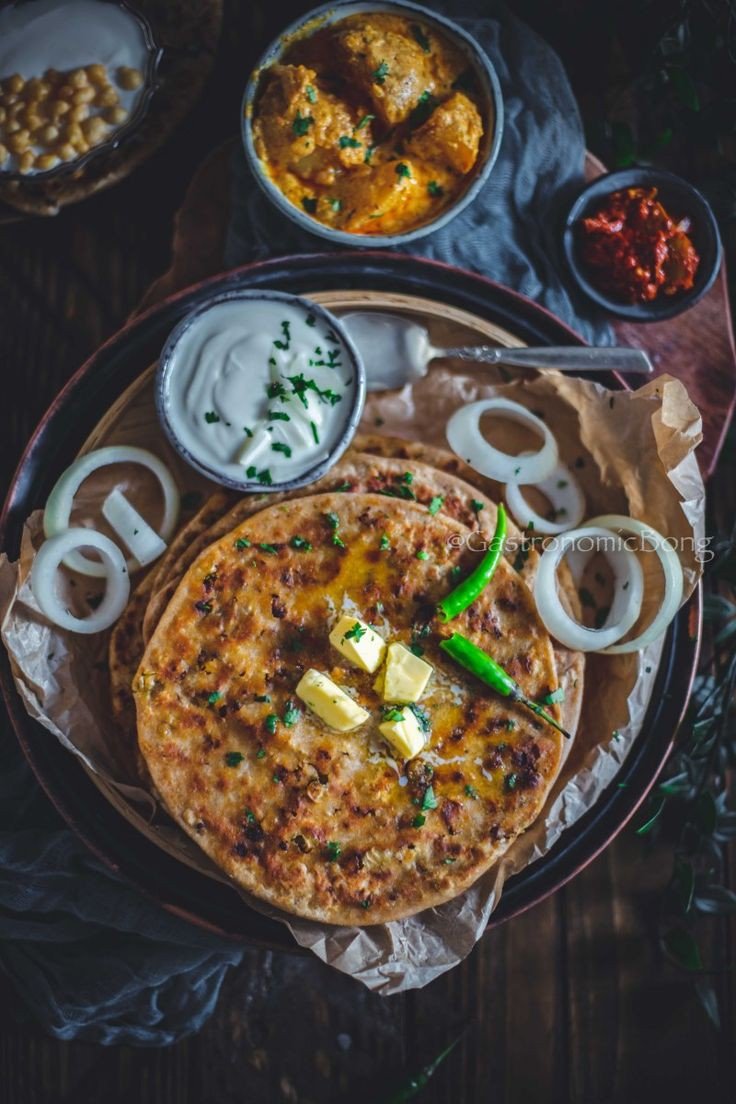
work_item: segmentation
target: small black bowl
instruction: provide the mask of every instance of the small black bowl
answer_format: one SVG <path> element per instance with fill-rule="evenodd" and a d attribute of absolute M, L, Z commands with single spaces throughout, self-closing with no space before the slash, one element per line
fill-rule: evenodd
<path fill-rule="evenodd" d="M 720 268 L 722 248 L 716 220 L 710 206 L 701 193 L 684 180 L 669 172 L 644 168 L 632 168 L 609 173 L 597 178 L 580 192 L 565 220 L 563 236 L 563 250 L 570 270 L 579 287 L 599 305 L 617 316 L 641 322 L 665 320 L 674 317 L 694 305 L 712 286 Z M 657 188 L 658 196 L 667 212 L 677 219 L 688 216 L 691 221 L 689 235 L 700 258 L 693 288 L 671 296 L 661 295 L 649 303 L 627 303 L 611 298 L 591 282 L 589 270 L 581 259 L 578 222 L 594 213 L 610 193 L 630 187 Z"/>

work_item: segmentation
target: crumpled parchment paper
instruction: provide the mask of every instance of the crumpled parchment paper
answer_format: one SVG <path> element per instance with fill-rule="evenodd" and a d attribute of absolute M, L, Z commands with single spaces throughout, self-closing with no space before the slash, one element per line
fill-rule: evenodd
<path fill-rule="evenodd" d="M 500 385 L 486 370 L 437 364 L 425 377 L 395 392 L 370 394 L 361 428 L 445 447 L 444 428 L 448 417 L 459 405 L 501 392 L 542 413 L 557 437 L 563 462 L 574 466 L 587 497 L 587 516 L 610 512 L 631 514 L 678 541 L 687 599 L 697 584 L 708 549 L 704 537 L 704 489 L 694 452 L 701 438 L 700 417 L 680 381 L 663 376 L 634 392 L 609 391 L 597 384 L 553 372 Z M 283 914 L 242 893 L 249 906 L 286 924 L 298 944 L 383 995 L 423 986 L 466 956 L 483 933 L 508 877 L 540 858 L 590 808 L 615 775 L 639 733 L 648 706 L 661 648 L 660 642 L 635 655 L 588 657 L 582 714 L 574 745 L 548 798 L 543 814 L 468 891 L 442 906 L 401 921 L 361 928 L 324 925 Z M 33 555 L 42 537 L 39 513 L 28 519 L 18 563 L 0 558 L 0 610 L 3 641 L 9 653 L 18 691 L 29 714 L 81 761 L 115 807 L 154 843 L 210 877 L 228 881 L 158 807 L 154 797 L 121 775 L 107 697 L 106 638 L 72 636 L 47 623 L 36 607 L 27 579 Z M 658 580 L 655 556 L 645 566 L 650 604 L 656 604 Z M 68 602 L 73 606 L 93 580 L 69 579 Z"/>

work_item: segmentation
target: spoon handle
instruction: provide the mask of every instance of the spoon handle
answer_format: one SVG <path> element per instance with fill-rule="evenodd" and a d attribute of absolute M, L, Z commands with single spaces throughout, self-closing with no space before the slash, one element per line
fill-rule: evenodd
<path fill-rule="evenodd" d="M 624 347 L 593 347 L 575 346 L 524 348 L 511 348 L 488 346 L 466 346 L 437 350 L 434 355 L 488 363 L 502 363 L 506 365 L 524 367 L 551 368 L 564 372 L 600 372 L 613 370 L 628 373 L 652 374 L 653 367 L 648 355 L 642 350 Z"/>

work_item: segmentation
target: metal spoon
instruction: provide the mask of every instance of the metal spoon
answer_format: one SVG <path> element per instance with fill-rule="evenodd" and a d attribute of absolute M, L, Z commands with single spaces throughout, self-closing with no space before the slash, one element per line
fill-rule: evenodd
<path fill-rule="evenodd" d="M 361 354 L 366 368 L 367 390 L 372 391 L 398 388 L 427 374 L 429 362 L 437 358 L 453 358 L 483 363 L 524 367 L 547 368 L 572 373 L 613 371 L 649 374 L 654 370 L 649 357 L 641 350 L 623 347 L 566 347 L 510 348 L 480 345 L 440 348 L 432 346 L 427 328 L 400 316 L 382 312 L 355 311 L 344 314 L 341 319 Z"/>

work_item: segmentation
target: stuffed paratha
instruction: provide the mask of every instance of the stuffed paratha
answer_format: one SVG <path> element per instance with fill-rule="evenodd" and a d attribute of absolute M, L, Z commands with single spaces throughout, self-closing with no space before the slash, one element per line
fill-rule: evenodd
<path fill-rule="evenodd" d="M 559 768 L 562 737 L 532 714 L 508 702 L 454 666 L 437 645 L 453 628 L 490 650 L 532 699 L 549 695 L 558 685 L 551 643 L 539 619 L 529 589 L 503 559 L 483 595 L 446 628 L 431 619 L 436 601 L 451 587 L 450 569 L 469 570 L 477 560 L 464 545 L 468 529 L 415 503 L 377 495 L 332 494 L 287 501 L 260 512 L 205 550 L 188 570 L 154 632 L 134 683 L 140 747 L 157 790 L 177 823 L 242 887 L 288 912 L 330 923 L 369 924 L 398 918 L 450 899 L 471 884 L 537 816 Z M 371 621 L 386 639 L 411 643 L 418 633 L 435 674 L 421 703 L 432 728 L 425 751 L 401 770 L 377 737 L 381 703 L 370 676 L 347 664 L 331 646 L 327 635 L 340 610 Z M 370 721 L 350 733 L 334 733 L 303 707 L 293 695 L 302 673 L 308 666 L 325 672 L 371 713 Z"/>

